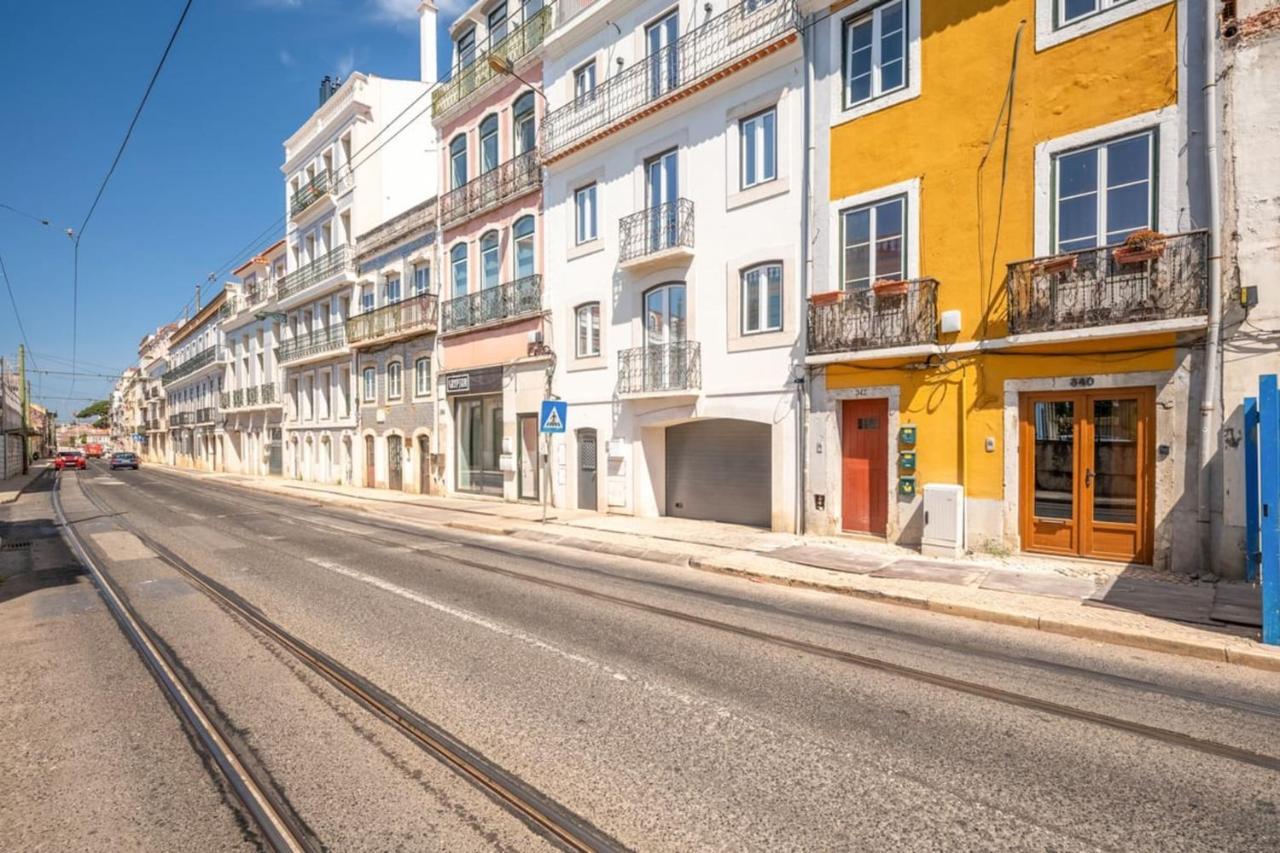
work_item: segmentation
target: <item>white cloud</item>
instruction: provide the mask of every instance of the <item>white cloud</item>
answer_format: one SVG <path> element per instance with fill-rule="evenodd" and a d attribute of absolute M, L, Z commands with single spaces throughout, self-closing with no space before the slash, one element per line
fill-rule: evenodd
<path fill-rule="evenodd" d="M 302 6 L 302 0 L 255 0 L 256 5 L 269 8 L 298 8 Z"/>
<path fill-rule="evenodd" d="M 283 48 L 279 50 L 279 60 L 282 65 L 286 67 L 292 67 L 296 64 L 296 60 L 289 50 Z"/>
<path fill-rule="evenodd" d="M 349 78 L 355 66 L 355 58 L 353 50 L 349 49 L 337 60 L 337 74 L 344 80 Z"/>
<path fill-rule="evenodd" d="M 393 23 L 417 22 L 418 18 L 418 10 L 419 0 L 371 0 L 375 17 L 381 20 Z"/>

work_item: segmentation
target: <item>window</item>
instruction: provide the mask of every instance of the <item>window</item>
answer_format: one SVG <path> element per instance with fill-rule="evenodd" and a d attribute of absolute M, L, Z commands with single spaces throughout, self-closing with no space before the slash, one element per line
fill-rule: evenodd
<path fill-rule="evenodd" d="M 865 289 L 875 281 L 882 279 L 897 280 L 905 277 L 905 196 L 900 196 L 883 201 L 841 211 L 842 259 L 842 287 L 847 290 Z"/>
<path fill-rule="evenodd" d="M 534 219 L 532 215 L 528 215 L 516 221 L 512 228 L 515 251 L 515 279 L 521 279 L 526 278 L 535 274 L 534 225 Z"/>
<path fill-rule="evenodd" d="M 499 237 L 497 231 L 491 231 L 481 237 L 480 244 L 481 273 L 482 277 L 481 288 L 485 289 L 497 287 L 500 281 Z"/>
<path fill-rule="evenodd" d="M 452 283 L 453 281 L 453 297 L 465 296 L 468 290 L 467 269 L 467 248 L 465 242 L 454 246 L 450 254 Z"/>
<path fill-rule="evenodd" d="M 360 304 L 362 313 L 366 313 L 374 310 L 375 304 L 375 296 L 373 286 L 364 286 L 361 290 Z"/>
<path fill-rule="evenodd" d="M 585 243 L 598 238 L 597 221 L 597 185 L 593 183 L 575 190 L 575 244 Z"/>
<path fill-rule="evenodd" d="M 576 355 L 580 358 L 600 356 L 600 308 L 599 303 L 589 303 L 576 308 Z"/>
<path fill-rule="evenodd" d="M 387 382 L 387 395 L 388 399 L 400 399 L 402 396 L 402 364 L 398 361 L 394 361 L 387 364 L 386 370 Z"/>
<path fill-rule="evenodd" d="M 895 0 L 884 4 L 863 15 L 851 19 L 844 24 L 843 40 L 844 68 L 844 106 L 848 108 L 904 87 L 908 80 L 906 51 L 907 41 L 906 0 Z"/>
<path fill-rule="evenodd" d="M 747 334 L 782 330 L 782 266 L 776 262 L 750 268 L 742 273 L 741 295 L 742 333 Z"/>
<path fill-rule="evenodd" d="M 431 391 L 430 382 L 430 361 L 429 357 L 420 357 L 415 361 L 414 368 L 415 392 L 415 396 L 429 396 Z"/>
<path fill-rule="evenodd" d="M 488 25 L 488 39 L 490 48 L 504 39 L 507 33 L 507 9 L 506 2 L 501 2 L 489 12 L 487 17 Z"/>
<path fill-rule="evenodd" d="M 460 134 L 453 139 L 450 144 L 450 165 L 451 189 L 457 189 L 467 183 L 467 156 L 465 135 Z"/>
<path fill-rule="evenodd" d="M 532 150 L 536 144 L 535 105 L 533 92 L 525 92 L 514 101 L 513 114 L 514 152 L 516 156 Z"/>
<path fill-rule="evenodd" d="M 1153 178 L 1156 135 L 1153 130 L 1059 154 L 1054 159 L 1054 251 L 1068 252 L 1121 243 L 1133 231 L 1154 227 L 1154 185 Z"/>
<path fill-rule="evenodd" d="M 401 301 L 401 283 L 399 275 L 386 276 L 384 283 L 384 304 L 393 304 Z"/>
<path fill-rule="evenodd" d="M 593 98 L 596 85 L 596 64 L 594 59 L 574 70 L 574 98 L 581 103 Z"/>
<path fill-rule="evenodd" d="M 415 296 L 430 293 L 430 265 L 425 264 L 418 264 L 413 266 L 413 293 Z"/>
<path fill-rule="evenodd" d="M 499 163 L 498 136 L 498 117 L 493 113 L 483 119 L 479 127 L 480 157 L 480 166 L 479 173 L 484 174 L 496 168 Z"/>
<path fill-rule="evenodd" d="M 376 371 L 374 367 L 370 366 L 363 369 L 362 374 L 362 400 L 367 403 L 371 403 L 376 401 Z"/>
<path fill-rule="evenodd" d="M 466 68 L 474 62 L 476 54 L 475 31 L 473 27 L 458 38 L 455 43 L 455 59 L 457 68 Z"/>
<path fill-rule="evenodd" d="M 777 175 L 776 154 L 776 109 L 772 108 L 740 121 L 741 149 L 741 187 L 745 189 L 775 179 Z"/>
<path fill-rule="evenodd" d="M 1058 0 L 1057 5 L 1058 16 L 1055 25 L 1060 27 L 1110 8 L 1121 5 L 1129 0 Z"/>

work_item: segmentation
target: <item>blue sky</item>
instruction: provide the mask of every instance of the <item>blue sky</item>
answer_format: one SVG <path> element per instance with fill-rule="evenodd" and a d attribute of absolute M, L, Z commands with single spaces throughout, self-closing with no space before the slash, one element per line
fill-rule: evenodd
<path fill-rule="evenodd" d="M 115 373 L 134 362 L 140 337 L 181 313 L 195 287 L 283 214 L 282 142 L 315 108 L 320 77 L 354 70 L 399 78 L 418 78 L 417 0 L 196 0 L 131 141 L 81 241 L 78 360 L 88 373 Z M 0 139 L 0 203 L 52 220 L 47 227 L 0 207 L 0 250 L 39 370 L 68 370 L 71 354 L 72 245 L 63 230 L 80 225 L 183 6 L 182 0 L 136 0 L 108 3 L 73 0 L 51 3 L 0 0 L 0 65 L 7 93 Z M 61 376 L 31 374 L 34 396 L 66 418 L 88 400 L 106 396 L 112 382 L 105 378 Z M 7 294 L 0 292 L 0 355 L 11 358 L 22 340 Z M 441 3 L 441 19 L 452 18 L 460 3 Z M 441 63 L 447 62 L 447 39 L 439 39 Z"/>

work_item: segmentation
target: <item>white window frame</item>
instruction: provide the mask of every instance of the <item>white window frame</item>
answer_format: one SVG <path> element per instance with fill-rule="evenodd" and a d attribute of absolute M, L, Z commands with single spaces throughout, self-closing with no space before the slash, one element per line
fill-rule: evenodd
<path fill-rule="evenodd" d="M 864 12 L 844 17 L 841 29 L 841 83 L 844 108 L 851 109 L 878 98 L 889 95 L 908 85 L 910 74 L 910 57 L 909 53 L 910 29 L 909 9 L 906 0 L 885 0 Z M 849 100 L 849 88 L 852 77 L 851 70 L 852 54 L 849 50 L 849 31 L 864 24 L 871 23 L 871 90 L 867 97 L 855 102 Z M 903 71 L 901 84 L 886 89 L 882 80 L 882 50 L 884 34 L 883 20 L 887 12 L 895 7 L 900 8 L 903 17 L 901 30 Z"/>
<path fill-rule="evenodd" d="M 415 296 L 431 293 L 431 268 L 429 263 L 425 262 L 421 262 L 413 265 L 412 269 L 413 279 L 412 294 Z"/>
<path fill-rule="evenodd" d="M 595 181 L 574 190 L 575 246 L 590 242 L 599 238 L 598 225 L 598 185 Z M 583 207 L 584 200 L 590 199 L 590 216 L 589 229 L 584 228 Z"/>
<path fill-rule="evenodd" d="M 403 298 L 403 290 L 401 276 L 397 273 L 385 275 L 383 283 L 383 293 L 384 305 L 388 305 L 400 302 Z M 395 292 L 393 300 L 392 296 L 392 287 L 393 283 Z"/>
<path fill-rule="evenodd" d="M 1159 157 L 1159 128 L 1149 128 L 1136 132 L 1106 139 L 1058 152 L 1053 155 L 1051 216 L 1054 224 L 1051 233 L 1051 252 L 1060 252 L 1060 237 L 1058 233 L 1061 217 L 1060 209 L 1063 198 L 1061 194 L 1059 161 L 1064 157 L 1091 151 L 1096 153 L 1096 173 L 1093 191 L 1096 196 L 1095 235 L 1095 248 L 1103 248 L 1113 244 L 1106 242 L 1111 229 L 1107 218 L 1109 194 L 1111 190 L 1125 187 L 1107 187 L 1106 182 L 1109 168 L 1107 147 L 1111 144 L 1144 137 L 1148 137 L 1148 170 L 1145 182 L 1148 186 L 1148 218 L 1144 228 L 1156 229 L 1159 222 L 1157 172 Z"/>
<path fill-rule="evenodd" d="M 1176 0 L 1100 0 L 1100 7 L 1098 11 L 1067 21 L 1062 20 L 1060 9 L 1060 0 L 1036 0 L 1035 50 L 1041 51 L 1091 33 L 1165 5 L 1172 5 Z M 1178 32 L 1185 32 L 1186 18 L 1184 10 L 1185 4 L 1179 4 L 1177 27 Z"/>
<path fill-rule="evenodd" d="M 744 337 L 783 331 L 785 324 L 785 275 L 784 264 L 780 261 L 767 261 L 740 270 L 740 296 L 739 303 L 740 317 L 739 324 L 740 334 Z M 748 328 L 748 298 L 747 293 L 749 277 L 759 274 L 758 316 L 761 322 L 758 328 Z M 769 287 L 768 270 L 777 268 L 778 302 L 779 312 L 777 326 L 769 325 L 768 319 Z"/>
<path fill-rule="evenodd" d="M 830 63 L 829 67 L 833 78 L 830 87 L 831 125 L 835 126 L 908 101 L 920 96 L 922 87 L 921 0 L 904 0 L 906 16 L 905 85 L 853 105 L 845 104 L 846 81 L 845 32 L 846 25 L 864 17 L 878 7 L 887 5 L 886 0 L 856 0 L 839 15 L 831 15 L 829 19 Z"/>
<path fill-rule="evenodd" d="M 387 396 L 388 400 L 399 400 L 403 398 L 403 363 L 398 360 L 388 361 L 386 368 L 386 376 Z"/>
<path fill-rule="evenodd" d="M 915 178 L 834 200 L 830 203 L 828 225 L 832 238 L 829 242 L 827 257 L 828 265 L 828 279 L 832 284 L 831 290 L 843 289 L 843 212 L 850 209 L 880 202 L 902 195 L 906 196 L 906 207 L 904 222 L 906 233 L 904 278 L 910 281 L 920 277 L 920 212 L 921 178 Z"/>
<path fill-rule="evenodd" d="M 899 239 L 902 244 L 902 261 L 900 273 L 904 279 L 909 277 L 906 273 L 908 248 L 910 212 L 907 207 L 909 202 L 905 194 L 898 194 L 870 201 L 866 203 L 841 207 L 838 218 L 839 228 L 837 240 L 839 247 L 840 265 L 836 271 L 836 280 L 840 290 L 846 290 L 847 286 L 845 233 L 844 222 L 846 215 L 853 211 L 864 210 L 869 211 L 868 276 L 866 289 L 870 290 L 882 277 L 876 267 L 877 216 L 879 207 L 895 202 L 900 202 L 902 206 L 901 226 L 902 230 Z"/>
<path fill-rule="evenodd" d="M 415 397 L 429 397 L 431 393 L 431 360 L 429 356 L 418 356 L 414 362 Z"/>
<path fill-rule="evenodd" d="M 369 366 L 362 369 L 362 386 L 361 401 L 365 403 L 377 403 L 377 392 L 376 367 Z"/>
<path fill-rule="evenodd" d="M 589 302 L 578 305 L 575 309 L 574 335 L 575 339 L 575 356 L 580 359 L 600 357 L 601 353 L 601 307 L 599 302 Z M 594 329 L 588 325 L 586 338 L 588 345 L 587 351 L 583 351 L 583 319 L 594 317 Z"/>
<path fill-rule="evenodd" d="M 778 176 L 778 111 L 775 105 L 739 120 L 739 168 L 740 176 L 739 189 L 746 190 L 776 180 Z M 755 180 L 748 181 L 747 172 L 749 139 L 755 143 L 755 153 L 754 164 L 757 176 Z M 772 115 L 772 159 L 766 156 L 768 131 L 764 119 Z"/>
<path fill-rule="evenodd" d="M 597 75 L 596 61 L 594 57 L 573 70 L 574 101 L 580 105 L 594 99 L 597 83 Z M 589 78 L 590 86 L 584 88 L 582 83 Z"/>

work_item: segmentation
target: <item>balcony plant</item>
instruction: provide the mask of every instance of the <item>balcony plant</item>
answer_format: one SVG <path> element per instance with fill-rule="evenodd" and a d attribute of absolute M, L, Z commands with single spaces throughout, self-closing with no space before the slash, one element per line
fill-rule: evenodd
<path fill-rule="evenodd" d="M 828 291 L 811 294 L 809 298 L 811 305 L 818 306 L 833 305 L 843 301 L 845 291 L 839 290 Z"/>
<path fill-rule="evenodd" d="M 1074 271 L 1077 267 L 1078 255 L 1073 254 L 1063 254 L 1045 258 L 1036 262 L 1033 267 L 1035 273 L 1042 274 L 1051 274 Z"/>
<path fill-rule="evenodd" d="M 1115 248 L 1112 253 L 1113 259 L 1119 264 L 1134 264 L 1158 259 L 1163 255 L 1167 238 L 1161 233 L 1148 229 L 1142 229 L 1131 234 L 1127 237 L 1123 244 Z"/>
<path fill-rule="evenodd" d="M 902 296 L 907 294 L 909 286 L 909 282 L 904 279 L 879 279 L 872 283 L 872 290 L 877 298 Z"/>

